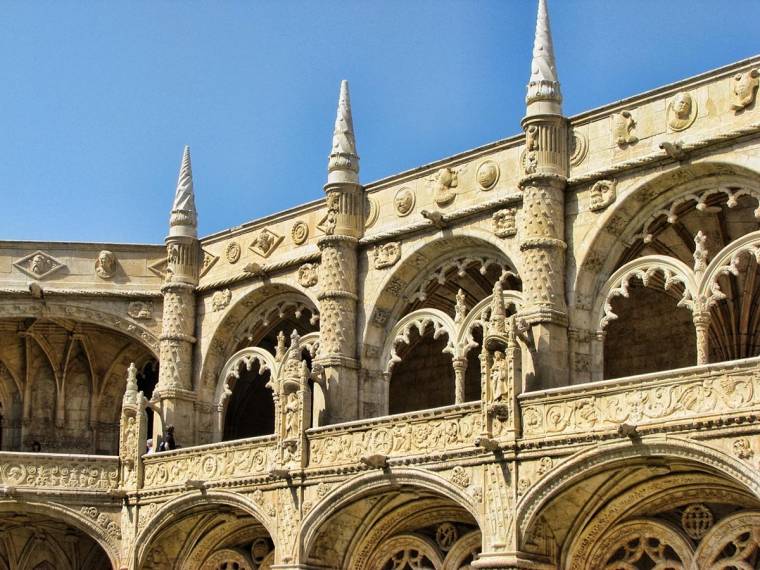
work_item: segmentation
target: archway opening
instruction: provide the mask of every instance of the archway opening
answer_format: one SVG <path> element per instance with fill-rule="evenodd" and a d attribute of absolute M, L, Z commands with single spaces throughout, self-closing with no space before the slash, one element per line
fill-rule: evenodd
<path fill-rule="evenodd" d="M 607 325 L 604 343 L 604 362 L 605 378 L 615 378 L 696 365 L 696 334 L 690 309 L 676 306 L 683 290 L 674 285 L 669 292 L 662 291 L 662 286 L 653 286 L 658 277 L 652 276 L 653 287 L 644 287 L 639 280 L 632 280 L 629 285 L 629 297 L 616 297 L 612 299 L 613 312 L 618 316 Z"/>
<path fill-rule="evenodd" d="M 409 485 L 402 485 L 393 492 L 376 492 L 354 501 L 335 512 L 322 523 L 307 548 L 307 563 L 332 568 L 350 568 L 354 570 L 387 570 L 404 569 L 459 570 L 468 566 L 480 554 L 482 538 L 476 522 L 470 513 L 450 499 L 428 490 Z"/>
<path fill-rule="evenodd" d="M 274 562 L 274 542 L 265 528 L 255 517 L 238 507 L 209 500 L 176 513 L 152 538 L 142 554 L 141 570 L 163 570 L 167 568 L 181 568 L 185 570 L 269 570 Z"/>
<path fill-rule="evenodd" d="M 100 570 L 113 568 L 111 562 L 107 554 L 99 544 L 84 532 L 62 521 L 52 517 L 34 513 L 28 513 L 20 509 L 16 512 L 0 514 L 0 568 L 25 568 L 37 570 Z"/>
<path fill-rule="evenodd" d="M 223 439 L 229 440 L 273 434 L 275 430 L 275 409 L 272 388 L 267 386 L 270 378 L 270 371 L 262 373 L 258 362 L 254 362 L 249 370 L 243 365 L 238 377 L 235 381 L 225 415 Z"/>

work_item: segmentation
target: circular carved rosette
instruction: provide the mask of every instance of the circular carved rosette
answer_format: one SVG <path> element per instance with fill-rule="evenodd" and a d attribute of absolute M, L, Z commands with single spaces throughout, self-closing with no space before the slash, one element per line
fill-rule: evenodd
<path fill-rule="evenodd" d="M 296 245 L 300 245 L 304 243 L 307 239 L 309 234 L 309 227 L 305 222 L 301 221 L 297 221 L 293 226 L 291 232 L 291 237 L 293 241 Z"/>

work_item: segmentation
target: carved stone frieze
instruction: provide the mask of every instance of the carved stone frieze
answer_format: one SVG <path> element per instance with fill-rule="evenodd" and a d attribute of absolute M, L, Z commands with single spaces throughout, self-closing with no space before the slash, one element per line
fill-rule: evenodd
<path fill-rule="evenodd" d="M 27 275 L 36 279 L 43 279 L 47 278 L 66 267 L 62 262 L 50 255 L 39 250 L 14 262 L 13 265 Z"/>
<path fill-rule="evenodd" d="M 373 263 L 374 269 L 383 269 L 395 265 L 399 260 L 401 256 L 401 242 L 388 242 L 377 246 L 372 251 Z"/>
<path fill-rule="evenodd" d="M 29 487 L 43 489 L 68 489 L 86 491 L 112 491 L 118 486 L 119 478 L 118 461 L 114 458 L 81 457 L 76 459 L 66 455 L 57 456 L 45 456 L 16 453 L 8 453 L 0 464 L 0 485 L 11 487 Z"/>

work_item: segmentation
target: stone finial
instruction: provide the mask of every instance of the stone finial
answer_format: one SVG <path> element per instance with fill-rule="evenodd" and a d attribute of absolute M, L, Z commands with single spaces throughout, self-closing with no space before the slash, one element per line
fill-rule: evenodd
<path fill-rule="evenodd" d="M 694 270 L 697 275 L 703 274 L 707 267 L 708 250 L 706 244 L 707 238 L 703 231 L 699 230 L 694 239 L 695 245 L 695 249 L 693 254 L 694 264 Z"/>
<path fill-rule="evenodd" d="M 528 109 L 527 115 L 548 113 L 561 114 L 561 105 L 562 99 L 559 80 L 558 79 L 546 0 L 539 0 L 536 28 L 531 69 L 531 75 L 528 87 L 526 101 Z"/>
<path fill-rule="evenodd" d="M 127 405 L 130 404 L 134 405 L 137 404 L 138 398 L 137 369 L 133 361 L 128 369 L 125 392 L 123 398 L 123 404 Z"/>
<path fill-rule="evenodd" d="M 503 297 L 503 288 L 501 283 L 501 279 L 496 281 L 493 290 L 491 304 L 491 308 L 489 320 L 489 334 L 504 334 L 506 330 L 506 308 Z"/>
<path fill-rule="evenodd" d="M 189 146 L 185 146 L 183 154 L 175 196 L 170 218 L 170 236 L 174 236 L 197 237 L 197 213 L 195 205 L 193 181 Z"/>
<path fill-rule="evenodd" d="M 351 182 L 359 184 L 359 159 L 356 148 L 349 94 L 348 82 L 344 79 L 341 83 L 339 100 L 333 136 L 332 150 L 329 156 L 328 167 L 328 182 Z"/>

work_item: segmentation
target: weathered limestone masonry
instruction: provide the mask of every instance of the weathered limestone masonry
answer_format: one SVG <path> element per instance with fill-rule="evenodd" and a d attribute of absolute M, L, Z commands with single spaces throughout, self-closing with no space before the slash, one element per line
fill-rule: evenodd
<path fill-rule="evenodd" d="M 165 246 L 0 241 L 0 569 L 347 570 L 578 570 L 647 569 L 718 570 L 757 568 L 760 557 L 760 263 L 760 56 L 579 115 L 565 118 L 546 2 L 539 0 L 536 35 L 521 134 L 362 186 L 347 83 L 341 86 L 324 198 L 199 239 L 189 149 L 184 152 Z M 176 425 L 177 450 L 146 454 L 149 436 L 158 442 L 168 424 Z"/>

